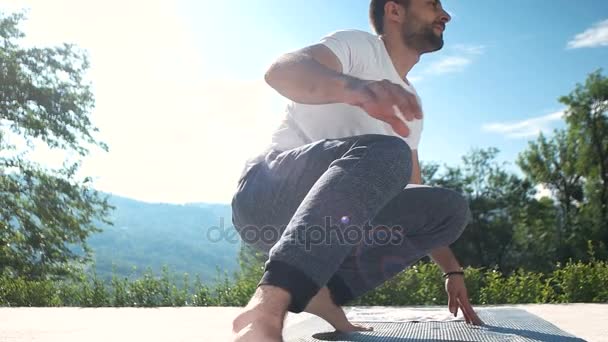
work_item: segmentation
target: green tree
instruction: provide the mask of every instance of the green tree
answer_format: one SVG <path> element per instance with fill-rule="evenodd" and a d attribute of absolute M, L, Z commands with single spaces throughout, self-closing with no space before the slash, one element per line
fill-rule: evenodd
<path fill-rule="evenodd" d="M 559 101 L 568 106 L 565 117 L 572 140 L 576 141 L 577 151 L 576 165 L 578 172 L 586 178 L 586 191 L 588 202 L 583 211 L 587 214 L 586 218 L 593 222 L 604 246 L 601 250 L 605 250 L 608 245 L 608 78 L 602 75 L 601 69 L 590 74 L 583 85 L 577 84 L 575 90 L 568 95 L 560 97 Z"/>
<path fill-rule="evenodd" d="M 557 259 L 564 262 L 569 258 L 582 259 L 587 256 L 587 241 L 593 241 L 600 252 L 597 257 L 606 257 L 605 247 L 608 243 L 608 118 L 606 114 L 608 109 L 608 79 L 602 76 L 600 70 L 589 75 L 584 86 L 577 83 L 576 89 L 569 95 L 560 97 L 559 101 L 568 106 L 565 112 L 567 127 L 562 130 L 556 130 L 552 137 L 547 138 L 542 134 L 534 141 L 529 143 L 528 149 L 519 155 L 517 162 L 527 178 L 550 189 L 557 202 L 560 213 L 557 226 L 546 229 L 554 229 L 557 243 Z"/>
<path fill-rule="evenodd" d="M 435 181 L 436 183 L 438 173 L 440 169 L 440 165 L 438 163 L 432 162 L 420 161 L 420 169 L 421 173 L 422 181 L 425 184 L 434 184 Z"/>
<path fill-rule="evenodd" d="M 526 270 L 533 271 L 548 272 L 554 269 L 558 258 L 558 237 L 556 228 L 559 215 L 553 200 L 548 197 L 543 197 L 538 200 L 532 199 L 528 200 L 525 206 L 521 208 L 513 219 L 514 227 L 514 232 L 512 245 L 512 249 L 507 257 L 504 269 L 512 270 L 518 268 L 522 268 Z"/>
<path fill-rule="evenodd" d="M 507 172 L 501 164 L 496 161 L 499 150 L 495 148 L 475 149 L 463 157 L 464 191 L 469 199 L 473 220 L 463 235 L 461 246 L 469 246 L 469 254 L 475 255 L 470 264 L 478 266 L 498 266 L 506 269 L 506 260 L 513 247 L 516 224 L 515 220 L 526 207 L 530 201 L 533 190 L 532 185 Z"/>
<path fill-rule="evenodd" d="M 527 150 L 521 153 L 518 158 L 517 163 L 526 176 L 533 182 L 548 188 L 556 198 L 559 209 L 558 225 L 551 227 L 546 227 L 547 230 L 554 230 L 556 241 L 557 260 L 564 261 L 573 254 L 575 234 L 574 226 L 578 216 L 578 203 L 583 202 L 583 188 L 582 177 L 576 168 L 578 148 L 576 140 L 564 130 L 555 130 L 553 136 L 548 139 L 541 133 L 536 141 L 530 142 Z"/>
<path fill-rule="evenodd" d="M 438 167 L 434 164 L 423 165 L 422 170 L 426 184 L 448 188 L 462 193 L 468 199 L 473 219 L 454 246 L 455 252 L 465 265 L 494 267 L 495 266 L 508 270 L 521 266 L 524 262 L 525 253 L 521 250 L 521 237 L 530 235 L 523 230 L 529 228 L 535 211 L 542 212 L 547 217 L 547 208 L 540 205 L 534 198 L 535 191 L 532 183 L 506 171 L 505 165 L 496 161 L 499 150 L 494 147 L 484 149 L 474 149 L 462 158 L 463 162 L 459 167 L 445 166 L 443 174 L 438 173 Z M 542 223 L 537 221 L 535 227 Z"/>
<path fill-rule="evenodd" d="M 111 208 L 103 197 L 91 187 L 91 178 L 78 179 L 77 174 L 82 158 L 86 156 L 93 146 L 108 151 L 108 146 L 92 137 L 97 130 L 89 120 L 89 114 L 94 106 L 94 99 L 89 86 L 83 78 L 89 66 L 86 54 L 69 44 L 47 48 L 24 48 L 18 43 L 24 36 L 17 25 L 26 17 L 23 13 L 6 14 L 0 11 L 0 267 L 0 273 L 13 277 L 19 276 L 31 279 L 54 279 L 74 276 L 80 272 L 82 264 L 91 260 L 91 252 L 86 243 L 89 234 L 100 231 L 95 224 L 95 220 L 108 223 L 107 216 Z M 54 150 L 60 150 L 76 156 L 66 160 L 61 168 L 51 169 L 34 162 L 28 155 L 37 144 L 42 144 Z"/>

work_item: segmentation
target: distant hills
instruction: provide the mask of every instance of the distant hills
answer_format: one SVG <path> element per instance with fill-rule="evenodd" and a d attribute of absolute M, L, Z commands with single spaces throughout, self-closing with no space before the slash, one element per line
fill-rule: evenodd
<path fill-rule="evenodd" d="M 149 267 L 159 276 L 163 265 L 167 265 L 174 276 L 181 280 L 184 273 L 188 273 L 192 282 L 198 273 L 204 282 L 209 282 L 216 278 L 218 267 L 221 272 L 228 272 L 230 276 L 238 267 L 237 256 L 241 243 L 232 226 L 230 205 L 225 204 L 213 204 L 197 203 L 182 205 L 148 203 L 108 194 L 110 204 L 116 207 L 110 218 L 114 226 L 100 225 L 104 231 L 93 235 L 87 240 L 94 253 L 95 269 L 100 277 L 108 280 L 111 276 L 113 263 L 118 275 L 138 277 Z"/>

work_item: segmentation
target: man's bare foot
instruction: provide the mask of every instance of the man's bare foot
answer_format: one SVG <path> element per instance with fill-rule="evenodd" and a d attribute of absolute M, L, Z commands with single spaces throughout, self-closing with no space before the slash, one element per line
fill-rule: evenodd
<path fill-rule="evenodd" d="M 257 342 L 261 341 L 268 342 L 283 342 L 282 335 L 283 322 L 287 311 L 287 307 L 290 300 L 290 296 L 288 292 L 282 289 L 272 286 L 263 285 L 258 287 L 249 303 L 244 309 L 233 321 L 233 342 Z"/>
<path fill-rule="evenodd" d="M 347 318 L 342 308 L 336 305 L 331 298 L 331 297 L 328 287 L 323 287 L 310 301 L 304 311 L 315 315 L 322 318 L 334 327 L 338 332 L 369 331 L 374 329 L 371 327 L 367 327 L 357 324 L 350 323 Z"/>
<path fill-rule="evenodd" d="M 277 342 L 282 342 L 282 319 L 277 321 L 276 317 L 265 315 L 253 309 L 251 310 L 247 310 L 238 315 L 233 322 L 233 342 L 256 342 L 260 341 Z"/>

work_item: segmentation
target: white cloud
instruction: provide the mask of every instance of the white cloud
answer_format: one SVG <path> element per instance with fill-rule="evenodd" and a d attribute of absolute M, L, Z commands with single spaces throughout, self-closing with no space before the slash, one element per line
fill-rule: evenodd
<path fill-rule="evenodd" d="M 462 71 L 465 67 L 471 63 L 471 59 L 466 57 L 458 56 L 447 56 L 434 63 L 430 65 L 426 71 L 429 74 L 436 75 L 454 72 Z"/>
<path fill-rule="evenodd" d="M 184 27 L 171 1 L 130 2 L 111 0 L 102 2 L 58 1 L 25 1 L 32 9 L 23 27 L 27 34 L 27 44 L 52 45 L 72 41 L 89 52 L 91 64 L 90 77 L 97 104 L 90 118 L 100 130 L 98 137 L 109 145 L 110 152 L 95 151 L 84 161 L 81 176 L 93 176 L 96 189 L 146 201 L 179 203 L 199 201 L 227 203 L 231 197 L 245 160 L 262 149 L 268 142 L 271 132 L 281 119 L 282 99 L 260 80 L 218 79 L 207 76 L 212 66 L 205 62 L 205 53 L 197 50 L 190 29 Z M 60 164 L 63 154 L 38 147 L 33 154 L 34 159 L 50 165 Z"/>
<path fill-rule="evenodd" d="M 429 75 L 433 76 L 464 71 L 466 67 L 473 63 L 475 57 L 483 54 L 486 46 L 480 45 L 457 44 L 449 48 L 450 54 L 442 57 L 432 62 L 419 73 L 412 77 L 412 83 L 415 78 L 418 82 L 424 79 Z"/>
<path fill-rule="evenodd" d="M 572 40 L 568 42 L 568 48 L 572 49 L 577 48 L 593 47 L 608 46 L 608 19 L 595 24 L 590 28 L 581 33 L 576 35 Z"/>
<path fill-rule="evenodd" d="M 528 138 L 536 136 L 541 132 L 546 133 L 550 133 L 552 128 L 551 124 L 562 119 L 564 115 L 564 111 L 559 111 L 554 113 L 517 122 L 503 123 L 493 123 L 482 125 L 482 131 L 502 134 L 509 138 Z"/>
<path fill-rule="evenodd" d="M 486 47 L 483 45 L 472 45 L 458 44 L 453 47 L 453 49 L 454 49 L 469 55 L 479 55 L 484 53 Z"/>

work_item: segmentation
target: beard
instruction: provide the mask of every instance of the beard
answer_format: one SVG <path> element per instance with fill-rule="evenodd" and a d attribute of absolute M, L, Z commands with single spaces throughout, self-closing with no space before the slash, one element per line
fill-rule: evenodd
<path fill-rule="evenodd" d="M 422 53 L 427 53 L 440 50 L 444 46 L 443 33 L 436 34 L 433 24 L 421 24 L 416 22 L 416 18 L 407 19 L 402 28 L 402 34 L 404 42 L 406 45 Z"/>

